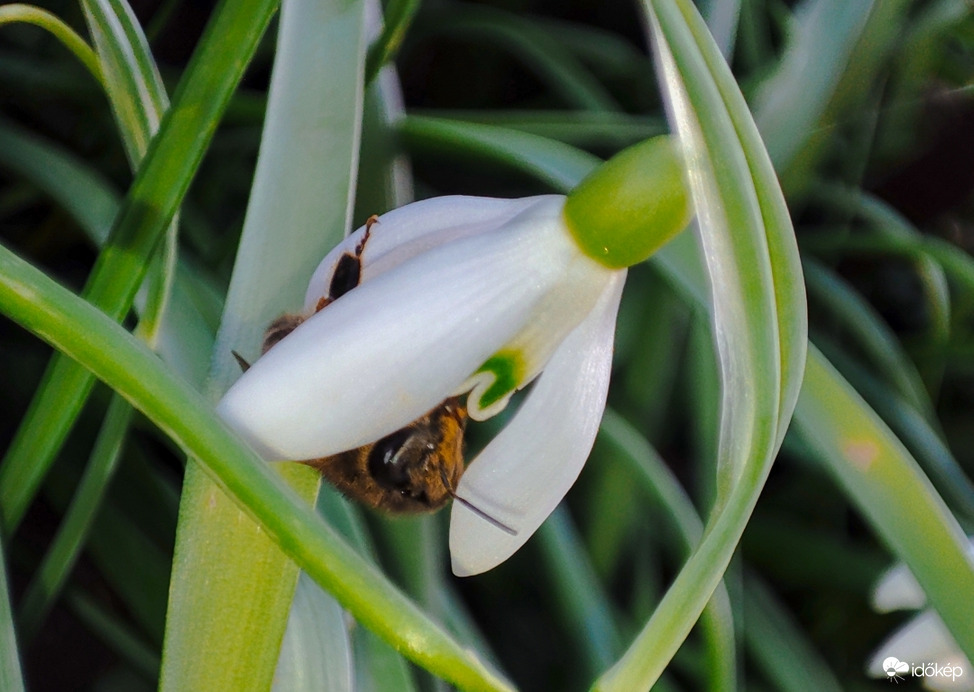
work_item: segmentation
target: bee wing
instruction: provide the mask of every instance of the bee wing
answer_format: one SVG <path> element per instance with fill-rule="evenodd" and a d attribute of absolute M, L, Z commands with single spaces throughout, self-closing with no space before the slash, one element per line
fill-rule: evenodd
<path fill-rule="evenodd" d="M 573 330 L 555 352 L 514 418 L 467 468 L 457 489 L 458 496 L 498 522 L 514 530 L 516 535 L 509 534 L 460 502 L 452 504 L 450 546 L 453 571 L 458 577 L 478 574 L 500 564 L 524 544 L 559 503 L 578 476 L 591 450 L 604 410 L 610 374 L 616 315 L 626 272 L 620 272 L 607 286 L 591 313 Z"/>

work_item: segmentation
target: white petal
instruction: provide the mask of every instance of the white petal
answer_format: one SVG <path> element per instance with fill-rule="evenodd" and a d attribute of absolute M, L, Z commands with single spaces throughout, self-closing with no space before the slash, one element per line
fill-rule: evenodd
<path fill-rule="evenodd" d="M 515 417 L 469 466 L 459 484 L 458 495 L 491 517 L 514 530 L 517 535 L 511 536 L 459 502 L 454 502 L 451 515 L 450 544 L 453 573 L 459 576 L 468 576 L 488 570 L 505 560 L 526 542 L 561 500 L 578 476 L 594 442 L 604 409 L 610 374 L 616 315 L 626 272 L 615 272 L 592 311 L 565 340 L 554 354 Z"/>
<path fill-rule="evenodd" d="M 907 566 L 903 564 L 899 564 L 885 572 L 875 586 L 872 595 L 872 608 L 880 613 L 904 609 L 918 609 L 924 606 L 926 599 L 926 595 Z"/>
<path fill-rule="evenodd" d="M 466 196 L 443 196 L 412 203 L 388 212 L 379 217 L 362 252 L 363 266 L 362 282 L 367 281 L 410 258 L 446 242 L 498 227 L 537 203 L 564 198 L 558 195 L 545 195 L 518 199 L 506 199 Z M 327 255 L 313 273 L 305 298 L 305 310 L 313 311 L 321 297 L 327 294 L 329 282 L 339 259 L 344 253 L 352 253 L 365 233 L 365 226 L 361 226 Z"/>
<path fill-rule="evenodd" d="M 500 230 L 464 238 L 430 250 L 363 284 L 308 319 L 260 359 L 231 388 L 218 405 L 217 412 L 267 459 L 307 459 L 325 456 L 370 443 L 416 419 L 452 393 L 479 366 L 534 318 L 537 305 L 572 276 L 568 269 L 579 256 L 561 221 L 561 197 L 552 197 Z"/>

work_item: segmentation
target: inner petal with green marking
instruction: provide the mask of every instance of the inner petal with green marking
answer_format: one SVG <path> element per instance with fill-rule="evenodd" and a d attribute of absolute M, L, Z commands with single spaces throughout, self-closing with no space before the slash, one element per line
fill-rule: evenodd
<path fill-rule="evenodd" d="M 474 386 L 468 400 L 471 418 L 484 420 L 504 408 L 512 395 L 524 382 L 527 372 L 526 362 L 523 354 L 519 350 L 504 349 L 489 358 L 476 372 L 471 379 Z"/>

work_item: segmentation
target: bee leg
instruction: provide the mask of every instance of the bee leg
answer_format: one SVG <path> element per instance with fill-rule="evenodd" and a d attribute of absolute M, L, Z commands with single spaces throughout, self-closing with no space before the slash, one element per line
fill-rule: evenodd
<path fill-rule="evenodd" d="M 316 305 L 315 312 L 320 311 L 349 291 L 358 286 L 361 281 L 362 267 L 362 254 L 371 235 L 371 227 L 380 221 L 378 215 L 372 215 L 366 222 L 363 236 L 352 253 L 344 253 L 339 259 L 329 283 L 328 294 L 319 299 Z"/>
<path fill-rule="evenodd" d="M 246 372 L 250 368 L 250 364 L 238 353 L 235 351 L 231 350 L 232 354 L 236 360 L 242 372 Z"/>
<path fill-rule="evenodd" d="M 315 309 L 315 313 L 323 309 L 333 302 L 335 302 L 333 298 L 329 296 L 324 297 L 320 298 Z"/>
<path fill-rule="evenodd" d="M 285 337 L 305 320 L 304 316 L 296 314 L 284 314 L 269 325 L 265 333 L 262 349 L 262 354 L 265 353 Z"/>
<path fill-rule="evenodd" d="M 379 215 L 373 214 L 366 220 L 365 227 L 365 231 L 362 240 L 357 245 L 355 249 L 355 255 L 360 258 L 366 244 L 370 237 L 372 227 L 379 222 Z"/>

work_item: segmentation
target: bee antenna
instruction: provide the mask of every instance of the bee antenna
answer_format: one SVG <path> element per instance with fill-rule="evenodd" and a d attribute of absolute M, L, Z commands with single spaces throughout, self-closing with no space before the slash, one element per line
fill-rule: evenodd
<path fill-rule="evenodd" d="M 441 467 L 440 470 L 442 482 L 448 493 L 454 500 L 469 509 L 482 519 L 511 536 L 517 536 L 517 531 L 488 514 L 483 510 L 464 498 L 458 495 L 449 480 L 446 473 L 446 469 Z"/>
<path fill-rule="evenodd" d="M 495 527 L 501 530 L 511 536 L 517 536 L 517 531 L 508 526 L 497 519 L 489 515 L 483 510 L 457 494 L 451 490 L 450 494 L 456 502 L 458 502 Z"/>
<path fill-rule="evenodd" d="M 242 372 L 246 372 L 250 368 L 250 364 L 238 353 L 235 351 L 231 350 L 232 355 L 233 355 L 242 371 Z"/>

